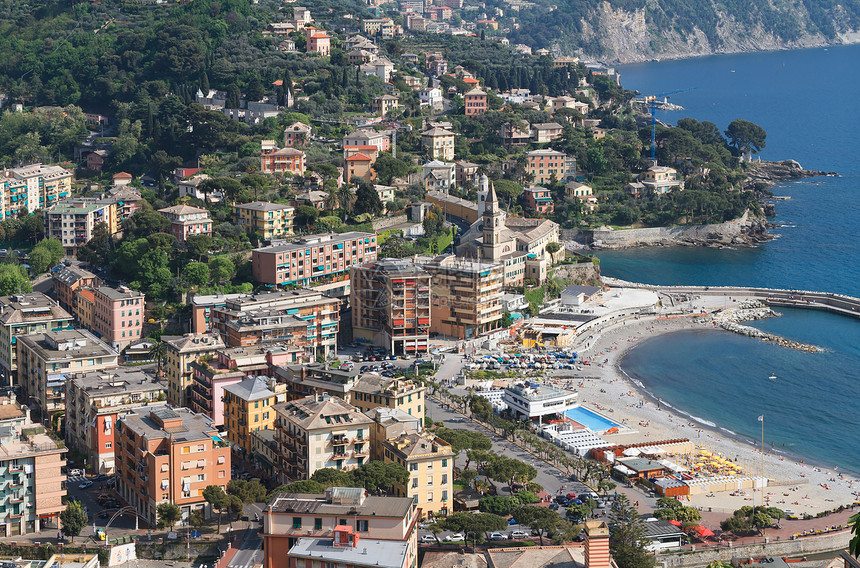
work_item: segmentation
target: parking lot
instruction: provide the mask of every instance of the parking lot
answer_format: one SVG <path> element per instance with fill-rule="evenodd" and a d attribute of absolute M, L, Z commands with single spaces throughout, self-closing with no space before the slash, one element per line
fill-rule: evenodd
<path fill-rule="evenodd" d="M 70 499 L 77 500 L 82 503 L 88 516 L 88 529 L 83 530 L 80 536 L 91 537 L 93 533 L 93 528 L 105 528 L 112 517 L 123 505 L 116 492 L 113 488 L 114 476 L 103 475 L 86 477 L 71 468 L 66 483 L 66 489 Z M 114 529 L 125 530 L 135 530 L 135 519 L 133 514 L 129 513 L 118 516 L 109 526 Z M 144 528 L 144 524 L 140 523 L 138 528 Z"/>

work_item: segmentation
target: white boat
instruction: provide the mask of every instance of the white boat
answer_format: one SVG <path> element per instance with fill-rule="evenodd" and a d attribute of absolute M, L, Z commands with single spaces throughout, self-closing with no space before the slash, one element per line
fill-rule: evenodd
<path fill-rule="evenodd" d="M 768 378 L 771 380 L 776 380 L 777 378 L 777 376 L 776 375 L 772 373 Z"/>

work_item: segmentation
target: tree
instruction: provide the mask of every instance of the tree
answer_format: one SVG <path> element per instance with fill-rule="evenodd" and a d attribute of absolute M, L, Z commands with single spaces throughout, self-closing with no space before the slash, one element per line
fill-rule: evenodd
<path fill-rule="evenodd" d="M 218 509 L 218 526 L 217 533 L 220 534 L 221 518 L 221 514 L 224 509 L 228 508 L 229 504 L 229 500 L 227 495 L 221 487 L 217 485 L 209 485 L 204 489 L 202 494 L 205 500 L 211 505 L 213 509 Z"/>
<path fill-rule="evenodd" d="M 224 256 L 211 258 L 208 264 L 212 280 L 216 282 L 220 282 L 229 281 L 235 275 L 236 269 L 235 264 L 228 258 Z"/>
<path fill-rule="evenodd" d="M 329 468 L 323 468 L 315 471 L 310 480 L 315 481 L 325 488 L 332 487 L 352 487 L 357 485 L 351 472 Z"/>
<path fill-rule="evenodd" d="M 444 428 L 438 428 L 435 433 L 439 437 L 452 445 L 452 448 L 456 456 L 460 451 L 470 449 L 489 450 L 493 447 L 491 441 L 483 433 L 467 430 L 454 429 Z"/>
<path fill-rule="evenodd" d="M 410 480 L 410 475 L 407 469 L 399 463 L 393 462 L 385 462 L 374 460 L 360 466 L 354 471 L 353 476 L 358 485 L 363 487 L 372 493 L 385 492 L 390 490 L 394 484 L 398 484 L 405 485 Z"/>
<path fill-rule="evenodd" d="M 202 260 L 204 256 L 208 255 L 210 250 L 215 249 L 215 241 L 210 235 L 191 235 L 186 238 L 186 247 L 189 253 L 198 258 L 198 260 Z"/>
<path fill-rule="evenodd" d="M 384 210 L 384 205 L 374 187 L 370 183 L 362 182 L 358 184 L 356 192 L 356 199 L 353 208 L 353 213 L 357 215 L 364 213 L 368 213 L 374 216 L 381 214 Z"/>
<path fill-rule="evenodd" d="M 512 326 L 513 320 L 510 312 L 506 311 L 503 314 L 501 322 L 501 326 L 504 328 Z"/>
<path fill-rule="evenodd" d="M 22 265 L 2 264 L 0 267 L 0 295 L 5 296 L 18 293 L 32 292 L 32 286 L 27 274 L 26 270 Z"/>
<path fill-rule="evenodd" d="M 190 262 L 184 267 L 183 274 L 188 283 L 194 286 L 202 286 L 208 283 L 210 278 L 210 270 L 207 264 L 199 262 Z"/>
<path fill-rule="evenodd" d="M 472 413 L 480 418 L 485 419 L 493 413 L 493 409 L 492 406 L 487 398 L 482 396 L 473 395 L 470 398 L 469 406 Z"/>
<path fill-rule="evenodd" d="M 168 502 L 164 502 L 157 505 L 156 511 L 157 519 L 157 528 L 172 528 L 181 518 L 181 510 L 177 505 Z"/>
<path fill-rule="evenodd" d="M 295 215 L 295 224 L 300 227 L 309 228 L 315 223 L 319 215 L 319 211 L 314 207 L 306 205 L 301 205 L 296 208 Z"/>
<path fill-rule="evenodd" d="M 649 554 L 645 547 L 646 541 L 644 530 L 643 521 L 641 517 L 625 495 L 619 495 L 615 503 L 615 507 L 610 514 L 610 552 L 619 568 L 653 568 L 655 563 L 654 557 Z"/>
<path fill-rule="evenodd" d="M 228 482 L 227 489 L 227 494 L 239 497 L 243 503 L 255 503 L 264 501 L 267 493 L 265 488 L 261 483 L 259 479 L 255 479 L 248 481 L 239 479 Z"/>
<path fill-rule="evenodd" d="M 67 502 L 65 510 L 60 513 L 60 520 L 62 527 L 62 532 L 66 537 L 71 537 L 73 542 L 75 537 L 79 536 L 81 531 L 86 525 L 88 521 L 88 517 L 80 501 L 75 500 Z"/>
<path fill-rule="evenodd" d="M 766 142 L 766 133 L 764 129 L 757 125 L 749 121 L 741 119 L 737 119 L 730 123 L 725 133 L 729 140 L 729 144 L 735 148 L 739 154 L 743 156 L 752 153 L 756 153 L 764 149 Z"/>
<path fill-rule="evenodd" d="M 198 528 L 205 524 L 205 516 L 202 510 L 195 510 L 189 515 L 188 520 L 191 525 Z"/>
<path fill-rule="evenodd" d="M 461 471 L 459 477 L 462 482 L 469 486 L 471 486 L 473 482 L 477 479 L 478 475 L 477 471 L 469 469 L 465 469 Z"/>
<path fill-rule="evenodd" d="M 442 520 L 437 522 L 443 529 L 472 535 L 485 534 L 494 531 L 500 531 L 506 529 L 508 525 L 505 518 L 489 513 L 456 512 Z"/>
<path fill-rule="evenodd" d="M 431 239 L 442 233 L 444 225 L 444 214 L 438 206 L 433 206 L 430 211 L 428 211 L 423 220 L 422 225 L 424 229 L 425 236 L 430 239 Z"/>
<path fill-rule="evenodd" d="M 151 234 L 164 231 L 170 226 L 170 222 L 162 215 L 156 211 L 149 209 L 139 210 L 126 220 L 124 224 L 124 230 L 127 235 L 138 238 L 145 238 Z"/>
<path fill-rule="evenodd" d="M 275 494 L 283 492 L 288 493 L 322 494 L 325 490 L 327 488 L 315 480 L 301 480 L 282 485 L 269 492 L 268 498 L 271 499 Z"/>
<path fill-rule="evenodd" d="M 390 152 L 384 152 L 378 157 L 373 166 L 377 173 L 378 179 L 382 184 L 390 184 L 394 178 L 402 178 L 408 175 L 410 171 L 410 164 L 407 162 L 394 157 Z"/>
<path fill-rule="evenodd" d="M 149 358 L 157 363 L 157 373 L 159 377 L 162 375 L 163 366 L 167 351 L 167 345 L 159 339 L 154 342 L 148 353 Z"/>
<path fill-rule="evenodd" d="M 486 474 L 491 480 L 507 483 L 509 489 L 513 490 L 515 482 L 525 483 L 531 480 L 537 475 L 537 471 L 533 466 L 514 458 L 503 455 L 499 455 L 484 468 Z"/>
<path fill-rule="evenodd" d="M 227 495 L 227 506 L 229 513 L 232 513 L 236 515 L 236 521 L 239 517 L 243 510 L 243 502 L 241 498 L 235 495 Z M 232 529 L 233 519 L 230 517 L 230 524 Z"/>
<path fill-rule="evenodd" d="M 553 533 L 561 523 L 562 519 L 558 512 L 547 508 L 530 505 L 525 505 L 520 507 L 515 511 L 514 516 L 520 524 L 526 525 L 530 527 L 534 530 L 538 530 L 541 544 L 542 546 L 544 535 Z"/>

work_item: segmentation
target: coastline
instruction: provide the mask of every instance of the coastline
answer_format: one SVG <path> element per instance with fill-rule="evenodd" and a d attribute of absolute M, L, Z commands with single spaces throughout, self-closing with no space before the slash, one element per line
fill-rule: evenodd
<path fill-rule="evenodd" d="M 658 335 L 696 329 L 711 329 L 712 325 L 696 318 L 682 316 L 673 319 L 652 318 L 629 321 L 606 329 L 594 335 L 592 344 L 580 354 L 595 361 L 589 371 L 595 374 L 594 380 L 579 381 L 580 401 L 587 407 L 592 407 L 637 431 L 607 436 L 608 440 L 619 443 L 640 442 L 646 439 L 660 440 L 685 437 L 711 451 L 720 453 L 730 460 L 733 455 L 748 475 L 758 475 L 763 457 L 754 440 L 662 402 L 633 377 L 627 374 L 622 367 L 624 356 L 646 339 Z M 820 465 L 808 462 L 805 457 L 765 447 L 764 471 L 771 484 L 764 490 L 768 505 L 812 515 L 857 501 L 860 482 L 855 475 L 837 472 L 833 465 Z M 762 493 L 750 491 L 743 495 L 732 496 L 727 493 L 718 493 L 711 497 L 699 495 L 691 497 L 690 504 L 728 514 L 744 505 L 761 504 Z"/>

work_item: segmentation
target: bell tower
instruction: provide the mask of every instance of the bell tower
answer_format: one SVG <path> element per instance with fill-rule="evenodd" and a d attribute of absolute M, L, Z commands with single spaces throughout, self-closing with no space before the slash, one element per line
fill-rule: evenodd
<path fill-rule="evenodd" d="M 482 257 L 486 260 L 497 262 L 501 259 L 503 246 L 501 240 L 502 230 L 505 226 L 505 212 L 501 210 L 495 190 L 492 182 L 490 182 L 489 189 L 483 214 L 483 248 Z"/>

